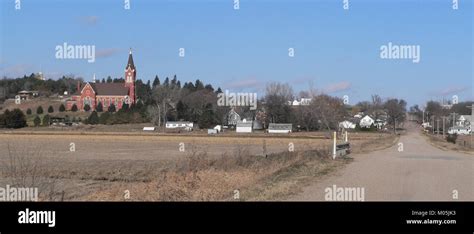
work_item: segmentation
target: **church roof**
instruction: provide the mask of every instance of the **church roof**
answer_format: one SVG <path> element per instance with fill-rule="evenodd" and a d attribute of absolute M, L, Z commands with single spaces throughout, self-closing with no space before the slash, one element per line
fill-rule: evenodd
<path fill-rule="evenodd" d="M 89 83 L 94 90 L 97 96 L 98 95 L 122 96 L 128 95 L 129 89 L 127 86 L 126 88 L 124 83 Z M 83 83 L 80 88 L 81 92 L 86 85 L 87 85 L 87 83 Z M 79 95 L 81 94 L 76 92 L 74 95 Z"/>
<path fill-rule="evenodd" d="M 128 61 L 125 69 L 128 69 L 128 67 L 131 67 L 131 69 L 135 70 L 135 68 L 133 60 L 132 51 L 130 50 Z"/>

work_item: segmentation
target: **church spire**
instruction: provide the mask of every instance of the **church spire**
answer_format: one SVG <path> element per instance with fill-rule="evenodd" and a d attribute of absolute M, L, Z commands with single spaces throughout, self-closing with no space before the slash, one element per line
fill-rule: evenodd
<path fill-rule="evenodd" d="M 126 68 L 127 69 L 130 67 L 133 71 L 135 68 L 132 55 L 132 50 L 130 47 L 128 62 Z"/>

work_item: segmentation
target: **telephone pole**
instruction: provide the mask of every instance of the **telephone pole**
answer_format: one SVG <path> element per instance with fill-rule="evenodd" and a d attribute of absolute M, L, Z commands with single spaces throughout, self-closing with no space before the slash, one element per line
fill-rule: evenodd
<path fill-rule="evenodd" d="M 439 123 L 440 119 L 438 117 L 437 122 L 437 129 L 436 130 L 438 136 L 439 134 Z"/>

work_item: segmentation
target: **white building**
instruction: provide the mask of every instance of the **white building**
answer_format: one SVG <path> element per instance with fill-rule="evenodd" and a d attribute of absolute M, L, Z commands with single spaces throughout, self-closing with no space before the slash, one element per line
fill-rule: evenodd
<path fill-rule="evenodd" d="M 356 124 L 350 121 L 346 120 L 339 123 L 339 128 L 348 129 L 355 129 L 356 125 Z"/>
<path fill-rule="evenodd" d="M 466 127 L 456 126 L 454 127 L 450 127 L 448 130 L 448 134 L 454 134 L 463 135 L 467 135 L 471 134 L 471 129 Z"/>
<path fill-rule="evenodd" d="M 242 121 L 237 122 L 236 128 L 236 132 L 239 133 L 252 133 L 253 121 L 246 121 L 245 119 Z"/>
<path fill-rule="evenodd" d="M 292 124 L 280 123 L 270 123 L 268 129 L 268 133 L 285 133 L 287 134 L 292 132 Z"/>
<path fill-rule="evenodd" d="M 374 120 L 374 119 L 367 115 L 363 117 L 360 121 L 359 126 L 362 128 L 370 128 L 375 121 Z"/>
<path fill-rule="evenodd" d="M 170 122 L 166 122 L 166 128 L 170 129 L 183 128 L 186 130 L 191 131 L 193 128 L 193 122 L 175 121 L 168 121 Z"/>
<path fill-rule="evenodd" d="M 459 115 L 461 116 L 457 119 L 456 124 L 458 126 L 467 127 L 471 126 L 472 122 L 472 118 L 471 115 Z"/>
<path fill-rule="evenodd" d="M 301 98 L 300 101 L 296 100 L 292 101 L 294 102 L 289 101 L 289 104 L 293 106 L 308 105 L 310 104 L 312 99 L 310 98 Z"/>

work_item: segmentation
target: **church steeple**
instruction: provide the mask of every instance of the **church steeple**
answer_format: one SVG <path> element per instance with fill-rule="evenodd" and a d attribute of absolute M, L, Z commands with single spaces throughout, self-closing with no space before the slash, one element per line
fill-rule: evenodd
<path fill-rule="evenodd" d="M 133 70 L 135 70 L 134 62 L 133 61 L 132 50 L 130 47 L 128 62 L 125 69 L 128 69 L 129 67 Z"/>

